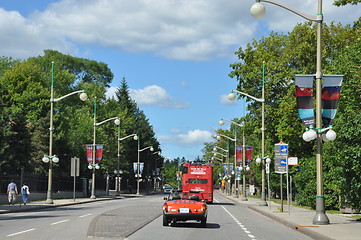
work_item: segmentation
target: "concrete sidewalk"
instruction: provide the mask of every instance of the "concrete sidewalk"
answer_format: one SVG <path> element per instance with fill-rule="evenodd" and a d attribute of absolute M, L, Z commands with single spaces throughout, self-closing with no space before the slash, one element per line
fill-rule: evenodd
<path fill-rule="evenodd" d="M 259 206 L 260 200 L 252 197 L 248 197 L 248 201 L 241 201 L 242 197 L 237 198 L 229 196 L 225 197 L 239 203 L 249 205 L 249 208 L 278 222 L 301 232 L 306 235 L 314 239 L 327 240 L 333 239 L 338 240 L 361 240 L 361 221 L 354 218 L 352 218 L 353 214 L 327 214 L 331 224 L 325 225 L 313 225 L 313 219 L 316 215 L 315 211 L 305 209 L 300 207 L 290 206 L 290 211 L 288 212 L 287 200 L 283 207 L 283 212 L 280 211 L 281 205 L 273 202 L 267 206 Z"/>
<path fill-rule="evenodd" d="M 0 214 L 15 212 L 32 211 L 32 210 L 48 208 L 73 205 L 80 204 L 82 204 L 97 201 L 113 200 L 118 199 L 133 197 L 141 196 L 143 195 L 129 194 L 121 194 L 120 196 L 104 197 L 97 197 L 96 199 L 84 198 L 80 198 L 72 199 L 53 199 L 54 204 L 48 204 L 44 201 L 38 201 L 30 202 L 25 205 L 23 204 L 17 203 L 13 205 L 0 205 Z"/>

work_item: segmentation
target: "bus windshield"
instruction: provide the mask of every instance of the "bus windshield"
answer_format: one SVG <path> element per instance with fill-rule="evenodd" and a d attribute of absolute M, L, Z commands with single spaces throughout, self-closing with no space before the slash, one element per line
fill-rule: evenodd
<path fill-rule="evenodd" d="M 206 179 L 190 179 L 189 178 L 188 183 L 193 184 L 208 184 L 208 180 Z"/>

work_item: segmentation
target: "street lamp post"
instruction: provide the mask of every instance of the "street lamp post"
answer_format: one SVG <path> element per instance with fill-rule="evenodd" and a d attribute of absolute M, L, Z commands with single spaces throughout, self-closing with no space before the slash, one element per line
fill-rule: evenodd
<path fill-rule="evenodd" d="M 100 168 L 98 167 L 100 166 L 96 165 L 96 126 L 102 125 L 104 123 L 112 120 L 116 120 L 113 122 L 117 125 L 121 124 L 120 123 L 120 121 L 118 117 L 116 117 L 110 118 L 98 123 L 96 121 L 97 114 L 96 113 L 96 97 L 94 97 L 94 108 L 93 135 L 92 163 L 92 165 L 87 166 L 91 169 L 93 169 L 92 176 L 92 182 L 91 199 L 96 199 L 95 188 L 95 170 Z"/>
<path fill-rule="evenodd" d="M 138 156 L 137 160 L 138 158 L 137 165 L 137 193 L 135 194 L 139 195 L 140 194 L 139 190 L 140 186 L 139 187 L 140 183 L 140 152 L 144 151 L 145 150 L 150 149 L 150 151 L 154 151 L 154 148 L 151 146 L 146 147 L 142 149 L 140 149 L 140 138 L 137 134 L 137 137 L 133 139 L 138 140 Z"/>
<path fill-rule="evenodd" d="M 243 180 L 243 186 L 242 184 L 243 194 L 242 201 L 246 201 L 248 200 L 246 196 L 245 180 L 245 176 L 246 175 L 242 174 Z M 219 121 L 219 125 L 222 126 L 224 125 L 224 121 L 227 121 L 239 127 L 243 127 L 243 125 L 241 124 L 239 124 L 233 121 L 228 119 L 223 119 L 223 118 Z M 235 165 L 234 169 L 236 174 L 236 154 L 237 156 L 236 146 L 237 144 L 235 140 L 235 157 L 234 162 Z M 243 152 L 245 152 L 245 143 L 244 130 L 243 133 Z M 245 158 L 243 158 L 243 169 L 245 169 Z M 236 176 L 235 179 L 235 186 L 237 186 L 236 183 Z M 236 140 L 236 131 L 235 133 L 235 138 Z M 236 194 L 236 195 L 238 199 L 238 194 Z"/>
<path fill-rule="evenodd" d="M 235 178 L 236 178 L 236 174 L 235 176 L 236 170 L 235 172 L 236 166 L 236 144 L 237 140 L 236 133 L 235 134 L 235 138 L 233 139 L 225 135 L 219 134 L 217 137 L 218 141 L 219 139 L 220 141 L 221 137 L 227 138 L 229 140 L 233 141 L 235 144 L 235 153 L 234 158 L 235 156 L 234 165 L 234 172 Z M 236 192 L 236 181 L 235 179 L 235 183 L 234 183 L 235 185 L 234 188 Z M 238 194 L 236 193 L 237 195 L 238 198 Z M 228 158 L 229 161 L 229 156 Z M 228 154 L 229 155 L 229 151 Z"/>
<path fill-rule="evenodd" d="M 116 181 L 117 191 L 117 195 L 119 195 L 120 187 L 120 174 L 122 173 L 120 169 L 120 141 L 124 140 L 128 138 L 133 137 L 134 140 L 137 140 L 136 134 L 132 134 L 122 138 L 120 138 L 120 124 L 118 124 L 118 136 L 117 157 L 117 167 L 118 167 L 115 173 L 117 174 L 117 178 L 118 180 Z"/>
<path fill-rule="evenodd" d="M 317 187 L 316 204 L 316 214 L 313 220 L 313 224 L 318 225 L 324 225 L 329 224 L 329 220 L 325 212 L 325 202 L 323 190 L 322 162 L 322 138 L 321 134 L 322 124 L 322 109 L 321 105 L 322 97 L 322 77 L 323 77 L 321 64 L 322 65 L 321 37 L 322 31 L 323 14 L 322 13 L 322 0 L 318 0 L 318 10 L 316 16 L 309 15 L 296 10 L 290 7 L 272 0 L 258 0 L 251 8 L 251 13 L 254 17 L 259 18 L 265 15 L 265 6 L 260 2 L 267 2 L 279 6 L 300 16 L 306 19 L 317 23 L 317 32 L 316 63 L 316 72 L 315 76 L 316 86 L 316 127 L 317 131 L 316 142 L 317 147 L 316 150 L 316 173 L 317 179 L 316 183 Z"/>
<path fill-rule="evenodd" d="M 235 100 L 236 96 L 234 93 L 238 93 L 254 100 L 262 103 L 262 110 L 261 114 L 262 122 L 262 129 L 261 127 L 262 137 L 261 150 L 262 158 L 262 160 L 265 154 L 265 122 L 264 115 L 265 89 L 265 65 L 263 61 L 262 68 L 262 98 L 257 98 L 246 93 L 240 91 L 232 90 L 230 94 L 228 95 L 228 99 L 232 101 Z M 265 190 L 265 163 L 263 159 L 262 162 L 262 188 L 260 206 L 267 206 Z"/>
<path fill-rule="evenodd" d="M 49 155 L 45 155 L 42 159 L 43 162 L 47 163 L 49 162 L 48 183 L 48 187 L 46 203 L 50 204 L 54 204 L 52 197 L 52 162 L 56 163 L 60 160 L 59 159 L 55 154 L 54 156 L 52 152 L 53 138 L 53 121 L 54 103 L 72 95 L 81 93 L 80 94 L 79 96 L 82 101 L 86 101 L 87 99 L 87 95 L 84 90 L 75 91 L 59 98 L 54 98 L 54 61 L 51 62 L 52 65 L 52 69 L 51 88 L 51 92 L 50 105 L 51 103 L 50 112 L 50 129 L 49 127 L 50 132 L 49 141 Z"/>

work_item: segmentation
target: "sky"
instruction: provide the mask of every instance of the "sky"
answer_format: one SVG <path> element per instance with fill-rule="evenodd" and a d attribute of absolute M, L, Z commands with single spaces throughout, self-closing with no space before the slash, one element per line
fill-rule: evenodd
<path fill-rule="evenodd" d="M 230 64 L 237 62 L 235 51 L 253 41 L 269 35 L 271 31 L 286 33 L 292 30 L 295 25 L 306 20 L 282 8 L 266 3 L 266 15 L 261 19 L 254 19 L 248 12 L 255 0 L 26 0 L 1 0 L 0 5 L 0 55 L 20 59 L 42 55 L 44 50 L 51 49 L 77 57 L 85 58 L 106 63 L 114 74 L 114 79 L 106 95 L 112 96 L 124 76 L 130 91 L 130 95 L 145 114 L 154 130 L 155 136 L 161 144 L 162 156 L 172 159 L 178 157 L 192 160 L 203 155 L 201 151 L 205 142 L 213 142 L 214 131 L 221 127 L 217 124 L 221 118 L 230 119 L 238 118 L 244 115 L 245 101 L 230 102 L 226 97 L 229 92 L 236 89 L 237 81 L 227 76 L 231 71 Z M 332 5 L 333 0 L 323 0 L 324 21 L 328 23 L 332 21 L 351 25 L 361 14 L 361 5 L 355 5 L 336 7 Z M 291 1 L 279 0 L 298 10 L 311 15 L 317 15 L 317 0 L 295 0 Z M 222 128 L 230 128 L 228 123 Z"/>

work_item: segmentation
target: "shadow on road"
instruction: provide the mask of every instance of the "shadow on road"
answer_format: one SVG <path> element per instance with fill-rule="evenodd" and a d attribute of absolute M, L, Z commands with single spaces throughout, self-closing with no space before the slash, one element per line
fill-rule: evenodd
<path fill-rule="evenodd" d="M 173 223 L 172 222 L 171 227 L 179 228 L 204 228 L 204 227 L 201 226 L 201 223 L 195 222 L 176 222 L 178 223 Z M 205 229 L 206 228 L 211 229 L 216 229 L 220 228 L 220 225 L 216 223 L 207 223 Z"/>

